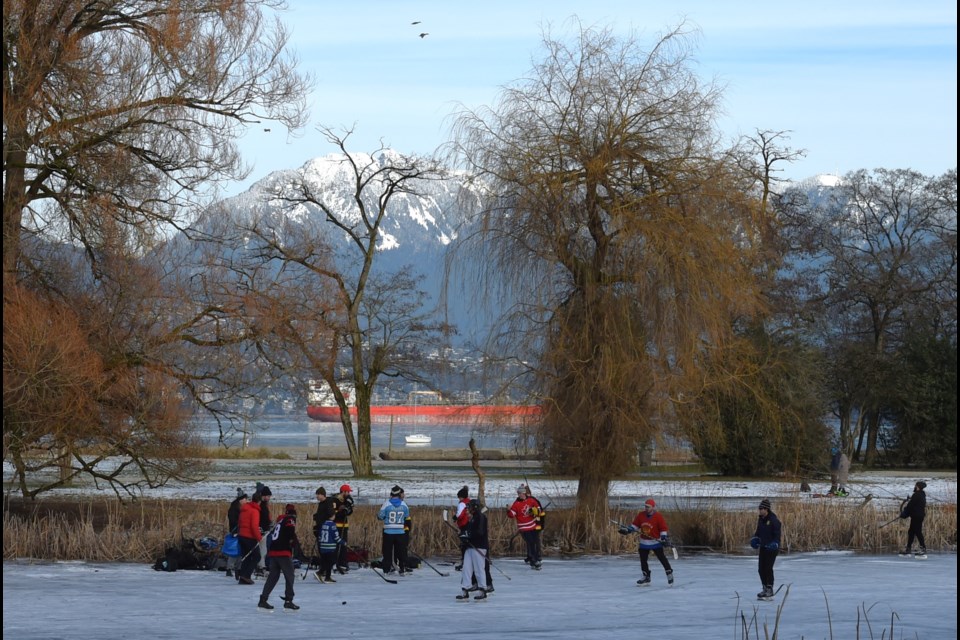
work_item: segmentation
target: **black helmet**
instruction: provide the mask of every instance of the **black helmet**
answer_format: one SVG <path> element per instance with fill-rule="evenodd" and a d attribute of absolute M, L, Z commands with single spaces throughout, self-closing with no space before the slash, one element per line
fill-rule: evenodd
<path fill-rule="evenodd" d="M 916 487 L 921 490 L 923 490 L 928 486 L 925 482 L 921 480 L 916 483 Z"/>
<path fill-rule="evenodd" d="M 479 500 L 477 499 L 471 499 L 468 505 L 471 510 L 479 511 L 481 509 L 481 505 Z"/>

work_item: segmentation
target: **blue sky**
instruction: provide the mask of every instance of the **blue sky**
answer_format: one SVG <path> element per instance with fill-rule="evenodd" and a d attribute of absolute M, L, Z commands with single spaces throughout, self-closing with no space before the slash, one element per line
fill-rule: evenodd
<path fill-rule="evenodd" d="M 289 137 L 281 127 L 268 123 L 252 128 L 240 143 L 245 158 L 254 168 L 249 179 L 228 188 L 234 194 L 273 170 L 298 167 L 311 158 L 333 152 L 315 126 L 356 127 L 348 149 L 371 152 L 382 142 L 402 152 L 429 153 L 449 138 L 450 114 L 461 104 L 471 108 L 493 104 L 501 88 L 524 75 L 542 54 L 542 33 L 548 27 L 554 36 L 565 37 L 575 34 L 574 16 L 585 26 L 610 27 L 623 34 L 634 32 L 645 45 L 683 20 L 700 31 L 696 49 L 697 73 L 704 79 L 714 78 L 725 86 L 724 112 L 718 127 L 730 138 L 760 129 L 791 130 L 790 146 L 808 151 L 805 158 L 784 170 L 783 177 L 800 179 L 820 173 L 841 173 L 862 168 L 911 168 L 927 174 L 940 174 L 957 165 L 957 10 L 952 0 L 804 2 L 617 1 L 483 2 L 371 0 L 350 3 L 292 0 L 282 18 L 291 29 L 302 69 L 314 75 L 317 83 L 310 100 L 311 124 L 296 137 Z"/>

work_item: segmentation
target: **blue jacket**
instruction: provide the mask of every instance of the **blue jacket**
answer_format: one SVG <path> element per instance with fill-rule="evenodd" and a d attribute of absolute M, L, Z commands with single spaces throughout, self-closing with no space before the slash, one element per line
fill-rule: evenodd
<path fill-rule="evenodd" d="M 404 526 L 405 520 L 410 517 L 410 513 L 409 508 L 401 498 L 397 497 L 392 497 L 382 505 L 377 517 L 383 522 L 383 531 L 385 535 L 405 534 Z"/>
<path fill-rule="evenodd" d="M 765 517 L 759 517 L 755 536 L 759 538 L 761 547 L 764 547 L 771 542 L 775 542 L 779 545 L 781 542 L 781 523 L 778 518 L 772 511 L 769 511 Z"/>
<path fill-rule="evenodd" d="M 338 545 L 342 542 L 335 521 L 334 520 L 327 520 L 322 524 L 318 538 L 319 549 L 321 554 L 335 553 Z"/>

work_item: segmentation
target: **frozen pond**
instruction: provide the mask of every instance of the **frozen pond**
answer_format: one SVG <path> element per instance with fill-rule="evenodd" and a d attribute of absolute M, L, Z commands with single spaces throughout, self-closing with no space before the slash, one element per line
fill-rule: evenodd
<path fill-rule="evenodd" d="M 546 558 L 541 572 L 530 571 L 519 559 L 498 559 L 494 577 L 495 592 L 485 602 L 455 602 L 460 576 L 444 558 L 429 559 L 447 578 L 425 566 L 396 585 L 385 583 L 369 569 L 354 570 L 331 585 L 297 579 L 296 600 L 303 608 L 290 614 L 279 608 L 282 583 L 270 598 L 278 610 L 261 613 L 255 606 L 263 583 L 242 587 L 220 572 L 154 572 L 148 565 L 3 562 L 4 637 L 21 640 L 92 639 L 100 640 L 165 639 L 243 640 L 270 637 L 387 639 L 451 638 L 478 640 L 513 638 L 572 640 L 649 637 L 670 640 L 738 639 L 771 637 L 779 604 L 783 605 L 777 638 L 833 639 L 908 638 L 955 640 L 957 628 L 957 555 L 932 553 L 927 560 L 834 553 L 782 555 L 776 564 L 777 583 L 786 585 L 772 604 L 755 600 L 759 586 L 756 557 L 698 556 L 673 561 L 677 582 L 669 588 L 659 567 L 654 568 L 652 587 L 635 586 L 640 564 L 635 556 L 585 557 L 567 560 Z M 748 637 L 743 635 L 743 622 L 751 625 Z"/>

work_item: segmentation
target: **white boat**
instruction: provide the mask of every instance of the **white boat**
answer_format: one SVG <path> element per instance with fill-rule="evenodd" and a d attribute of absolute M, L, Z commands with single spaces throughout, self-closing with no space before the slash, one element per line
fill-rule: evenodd
<path fill-rule="evenodd" d="M 413 434 L 405 436 L 405 440 L 406 444 L 430 444 L 432 439 L 430 435 L 422 434 Z"/>

